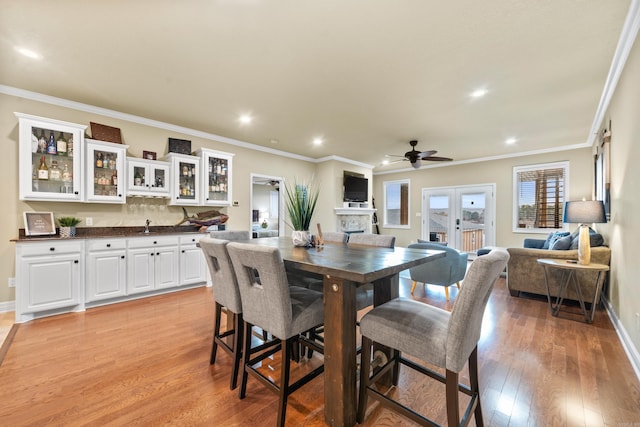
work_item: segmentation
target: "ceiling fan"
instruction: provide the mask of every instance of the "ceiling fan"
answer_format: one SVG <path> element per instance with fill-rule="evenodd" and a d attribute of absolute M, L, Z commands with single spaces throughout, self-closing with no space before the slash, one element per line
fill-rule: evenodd
<path fill-rule="evenodd" d="M 400 161 L 409 161 L 412 167 L 416 169 L 420 167 L 420 160 L 431 161 L 452 161 L 452 158 L 435 156 L 437 152 L 436 150 L 418 151 L 415 148 L 418 142 L 417 140 L 412 140 L 408 142 L 411 146 L 412 150 L 405 153 L 404 156 L 390 155 L 386 155 L 389 157 L 403 157 L 405 158 L 390 163 L 394 163 Z"/>

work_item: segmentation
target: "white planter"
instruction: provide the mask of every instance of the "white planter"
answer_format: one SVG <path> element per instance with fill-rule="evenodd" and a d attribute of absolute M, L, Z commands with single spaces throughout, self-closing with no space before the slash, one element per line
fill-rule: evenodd
<path fill-rule="evenodd" d="M 75 226 L 69 227 L 62 227 L 61 225 L 60 230 L 60 237 L 65 238 L 75 237 L 76 233 L 76 228 Z"/>
<path fill-rule="evenodd" d="M 294 246 L 303 247 L 310 246 L 311 242 L 311 235 L 309 231 L 302 231 L 296 230 L 292 232 L 292 236 L 293 244 Z"/>

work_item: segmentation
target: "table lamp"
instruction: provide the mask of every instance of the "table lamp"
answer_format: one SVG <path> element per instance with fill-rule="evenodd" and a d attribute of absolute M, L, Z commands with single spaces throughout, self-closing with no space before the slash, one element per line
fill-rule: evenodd
<path fill-rule="evenodd" d="M 563 223 L 580 223 L 578 251 L 578 263 L 582 265 L 586 265 L 590 264 L 591 249 L 590 245 L 589 226 L 586 224 L 595 223 L 606 223 L 606 218 L 603 201 L 570 201 L 565 203 Z"/>

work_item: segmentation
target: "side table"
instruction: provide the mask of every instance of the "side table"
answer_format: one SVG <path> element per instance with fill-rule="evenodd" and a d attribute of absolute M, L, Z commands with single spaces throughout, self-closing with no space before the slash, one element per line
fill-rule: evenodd
<path fill-rule="evenodd" d="M 574 285 L 582 312 L 587 323 L 592 323 L 595 313 L 596 304 L 598 303 L 601 291 L 601 275 L 609 270 L 609 266 L 602 264 L 597 264 L 593 263 L 586 265 L 582 265 L 572 260 L 543 258 L 536 261 L 544 267 L 545 282 L 549 306 L 552 316 L 558 316 L 564 298 L 564 294 L 571 281 Z M 576 277 L 576 271 L 585 270 L 597 272 L 596 279 L 596 287 L 590 313 L 587 312 L 580 285 Z M 553 269 L 561 269 L 563 274 L 558 295 L 552 303 L 552 299 L 549 284 L 548 271 Z"/>

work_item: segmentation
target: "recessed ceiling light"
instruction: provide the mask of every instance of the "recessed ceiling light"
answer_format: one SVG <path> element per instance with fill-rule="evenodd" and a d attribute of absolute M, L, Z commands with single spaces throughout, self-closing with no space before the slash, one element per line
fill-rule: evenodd
<path fill-rule="evenodd" d="M 480 98 L 484 96 L 488 93 L 488 90 L 485 88 L 481 88 L 471 92 L 470 96 L 473 98 Z"/>
<path fill-rule="evenodd" d="M 15 47 L 15 50 L 22 55 L 32 59 L 41 59 L 41 55 L 38 53 L 29 49 L 21 47 Z"/>
<path fill-rule="evenodd" d="M 382 163 L 382 165 L 387 165 L 389 164 L 389 160 L 383 160 Z"/>
<path fill-rule="evenodd" d="M 321 145 L 323 142 L 322 138 L 318 137 L 317 137 L 313 139 L 313 144 L 316 145 Z"/>
<path fill-rule="evenodd" d="M 244 114 L 239 117 L 239 121 L 243 124 L 249 124 L 252 122 L 252 118 L 251 116 L 247 114 Z"/>
<path fill-rule="evenodd" d="M 515 137 L 511 137 L 505 140 L 505 144 L 510 145 L 514 144 L 518 141 L 517 140 Z"/>

